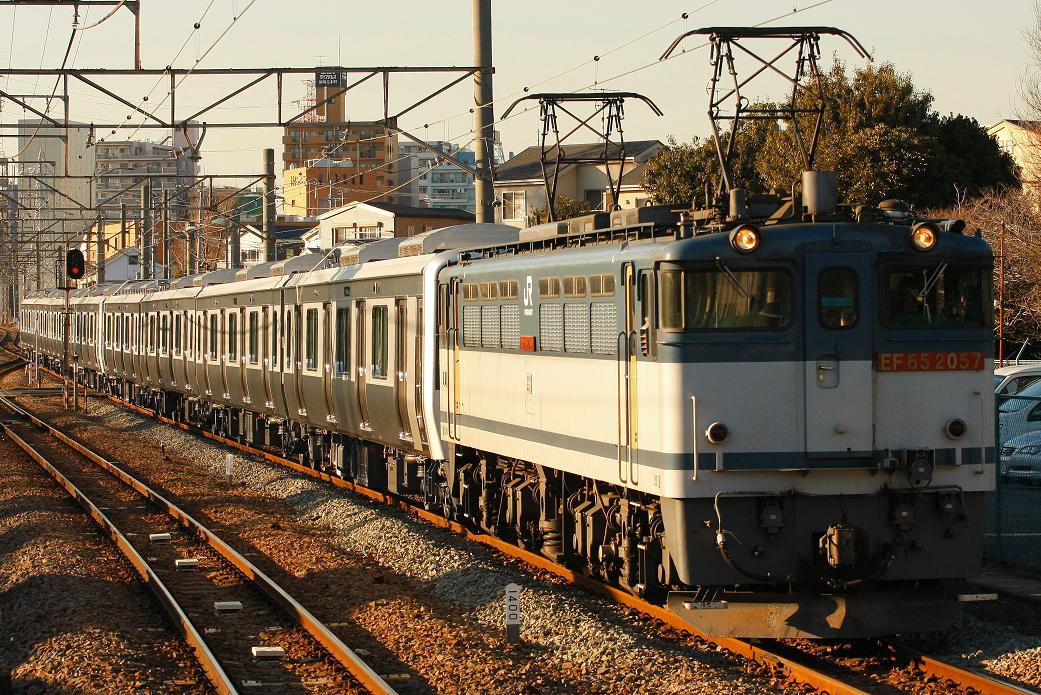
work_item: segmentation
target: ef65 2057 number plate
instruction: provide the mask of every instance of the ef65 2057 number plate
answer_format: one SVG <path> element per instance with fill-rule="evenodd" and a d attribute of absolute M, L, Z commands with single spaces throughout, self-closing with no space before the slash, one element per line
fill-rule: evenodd
<path fill-rule="evenodd" d="M 966 351 L 956 352 L 879 352 L 876 357 L 876 369 L 881 372 L 896 371 L 967 371 L 982 370 L 984 366 L 984 356 L 982 352 Z"/>

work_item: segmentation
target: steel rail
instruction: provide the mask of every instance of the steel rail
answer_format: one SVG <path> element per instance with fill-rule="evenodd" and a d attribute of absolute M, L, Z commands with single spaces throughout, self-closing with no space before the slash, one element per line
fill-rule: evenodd
<path fill-rule="evenodd" d="M 238 691 L 196 628 L 161 579 L 119 530 L 97 506 L 80 491 L 78 487 L 47 460 L 43 455 L 17 434 L 9 424 L 0 420 L 0 429 L 20 448 L 37 463 L 69 493 L 97 524 L 101 526 L 134 567 L 143 580 L 152 590 L 165 610 L 178 627 L 193 651 L 203 671 L 216 690 L 223 695 L 235 695 Z M 11 403 L 5 398 L 0 398 L 3 405 L 11 407 Z M 11 408 L 17 413 L 18 408 Z"/>
<path fill-rule="evenodd" d="M 148 486 L 96 452 L 5 397 L 0 397 L 0 403 L 21 415 L 54 438 L 90 460 L 149 500 L 214 549 L 291 617 L 372 693 L 383 695 L 395 695 L 395 690 L 309 611 L 262 571 L 194 518 Z"/>
<path fill-rule="evenodd" d="M 915 649 L 882 640 L 881 647 L 891 649 L 897 658 L 905 660 L 920 670 L 945 682 L 955 684 L 963 688 L 970 689 L 982 695 L 1037 695 L 1038 691 L 1018 684 L 997 675 L 988 673 L 974 667 L 958 666 L 937 658 L 929 656 Z"/>

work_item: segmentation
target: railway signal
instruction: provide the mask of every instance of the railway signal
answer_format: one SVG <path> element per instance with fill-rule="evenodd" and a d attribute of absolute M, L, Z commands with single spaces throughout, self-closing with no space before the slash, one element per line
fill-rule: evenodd
<path fill-rule="evenodd" d="M 66 252 L 66 273 L 67 277 L 74 280 L 78 280 L 83 278 L 85 274 L 85 261 L 83 253 L 77 249 L 72 249 Z"/>

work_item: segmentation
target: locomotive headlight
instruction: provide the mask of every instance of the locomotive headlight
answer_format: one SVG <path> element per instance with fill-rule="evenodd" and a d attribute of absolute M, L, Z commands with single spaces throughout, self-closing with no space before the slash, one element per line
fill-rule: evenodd
<path fill-rule="evenodd" d="M 754 225 L 743 225 L 731 232 L 730 237 L 731 246 L 737 251 L 741 253 L 749 253 L 753 252 L 758 248 L 760 241 L 760 232 Z"/>
<path fill-rule="evenodd" d="M 912 228 L 911 237 L 912 242 L 916 249 L 923 251 L 930 251 L 935 245 L 939 235 L 939 230 L 934 224 L 926 222 L 916 225 Z"/>
<path fill-rule="evenodd" d="M 947 436 L 952 439 L 960 439 L 967 432 L 967 425 L 963 420 L 956 418 L 946 423 L 944 427 L 944 431 Z"/>
<path fill-rule="evenodd" d="M 720 444 L 727 440 L 729 436 L 729 430 L 725 425 L 719 422 L 714 422 L 708 426 L 705 432 L 706 439 L 713 444 Z"/>

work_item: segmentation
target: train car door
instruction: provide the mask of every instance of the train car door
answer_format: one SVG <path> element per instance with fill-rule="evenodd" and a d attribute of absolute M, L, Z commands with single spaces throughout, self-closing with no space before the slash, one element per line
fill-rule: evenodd
<path fill-rule="evenodd" d="M 364 347 L 368 357 L 367 363 L 368 371 L 365 387 L 365 392 L 368 412 L 371 416 L 370 425 L 380 438 L 386 441 L 398 441 L 401 429 L 398 417 L 396 395 L 396 374 L 393 370 L 396 363 L 395 337 L 396 333 L 395 308 L 396 302 L 392 299 L 372 300 L 368 306 L 368 318 L 369 338 Z"/>
<path fill-rule="evenodd" d="M 412 440 L 413 436 L 408 406 L 410 393 L 409 383 L 408 338 L 409 333 L 408 326 L 409 313 L 408 308 L 408 300 L 404 298 L 396 299 L 395 314 L 396 323 L 395 330 L 395 367 L 394 371 L 398 420 L 400 425 L 399 439 Z"/>
<path fill-rule="evenodd" d="M 366 360 L 367 351 L 366 346 L 366 300 L 360 299 L 355 301 L 354 348 L 355 363 L 354 372 L 356 376 L 354 383 L 354 390 L 359 421 L 358 426 L 360 430 L 371 431 L 368 412 L 366 387 L 368 371 Z"/>
<path fill-rule="evenodd" d="M 622 267 L 623 310 L 624 330 L 619 333 L 616 376 L 617 380 L 617 470 L 620 483 L 636 483 L 637 452 L 638 448 L 638 426 L 636 408 L 637 380 L 637 366 L 641 343 L 641 332 L 637 323 L 637 308 L 638 298 L 637 275 L 632 262 L 626 262 Z"/>
<path fill-rule="evenodd" d="M 810 459 L 858 458 L 873 456 L 873 357 L 870 313 L 872 268 L 870 257 L 864 254 L 811 254 L 805 256 L 805 356 L 804 360 L 806 451 Z"/>

